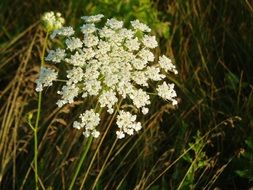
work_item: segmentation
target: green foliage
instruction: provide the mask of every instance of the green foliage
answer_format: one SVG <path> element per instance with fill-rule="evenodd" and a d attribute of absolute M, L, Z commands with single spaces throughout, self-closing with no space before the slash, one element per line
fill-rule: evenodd
<path fill-rule="evenodd" d="M 149 190 L 165 190 L 169 189 L 168 181 L 164 178 L 162 178 L 162 180 L 160 184 L 158 185 L 154 185 L 149 188 Z"/>
<path fill-rule="evenodd" d="M 244 163 L 243 164 L 240 169 L 235 172 L 239 175 L 239 176 L 247 179 L 251 182 L 253 182 L 253 135 L 251 135 L 246 141 L 245 139 L 246 149 L 242 151 L 244 152 L 240 152 L 241 156 L 240 154 L 241 158 L 239 160 L 240 163 Z"/>
<path fill-rule="evenodd" d="M 189 154 L 191 153 L 189 152 L 183 156 L 183 159 L 190 164 L 190 166 L 187 171 L 185 175 L 178 188 L 179 189 L 194 189 L 195 187 L 195 182 L 197 177 L 196 175 L 198 171 L 208 166 L 209 160 L 206 154 L 203 150 L 206 145 L 207 145 L 202 138 L 201 134 L 198 130 L 197 133 L 195 137 L 194 138 L 195 142 L 193 143 L 188 143 L 189 147 L 191 147 L 193 154 L 194 155 Z"/>

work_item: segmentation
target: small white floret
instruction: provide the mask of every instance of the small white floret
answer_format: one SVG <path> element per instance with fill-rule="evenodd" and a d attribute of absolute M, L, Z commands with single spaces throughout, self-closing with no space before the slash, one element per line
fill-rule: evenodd
<path fill-rule="evenodd" d="M 53 69 L 42 67 L 39 75 L 39 78 L 35 81 L 37 85 L 35 90 L 39 92 L 43 90 L 43 87 L 46 87 L 51 86 L 53 81 L 56 80 L 57 76 L 58 73 Z"/>
<path fill-rule="evenodd" d="M 146 24 L 142 23 L 138 20 L 133 20 L 135 21 L 131 21 L 131 23 L 132 27 L 136 30 L 139 30 L 143 32 L 150 32 L 151 30 Z"/>
<path fill-rule="evenodd" d="M 177 100 L 175 99 L 177 96 L 176 91 L 174 89 L 174 84 L 168 84 L 165 82 L 162 83 L 164 84 L 159 85 L 157 89 L 158 95 L 163 98 L 163 99 L 168 100 L 172 102 L 172 105 L 176 105 L 177 104 Z"/>
<path fill-rule="evenodd" d="M 158 63 L 161 65 L 159 66 L 165 70 L 165 71 L 169 71 L 175 73 L 173 74 L 178 74 L 178 70 L 177 72 L 175 65 L 172 63 L 171 59 L 170 59 L 164 55 L 162 56 L 160 56 L 159 59 Z"/>

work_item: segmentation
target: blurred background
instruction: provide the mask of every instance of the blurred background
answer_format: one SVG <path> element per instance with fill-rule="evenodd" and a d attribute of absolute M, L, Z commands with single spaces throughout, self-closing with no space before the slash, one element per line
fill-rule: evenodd
<path fill-rule="evenodd" d="M 99 139 L 93 142 L 92 146 L 78 176 L 74 189 L 107 189 L 134 190 L 201 189 L 249 189 L 253 187 L 253 2 L 249 0 L 216 0 L 212 1 L 190 0 L 87 0 L 67 0 L 63 1 L 35 0 L 1 0 L 0 5 L 0 148 L 0 189 L 34 189 L 33 154 L 34 145 L 33 132 L 27 123 L 27 116 L 36 113 L 38 95 L 35 91 L 35 80 L 38 76 L 40 65 L 40 57 L 45 33 L 40 24 L 40 16 L 47 11 L 60 11 L 66 20 L 66 24 L 78 28 L 81 23 L 80 16 L 103 13 L 107 18 L 115 17 L 128 23 L 132 20 L 138 19 L 150 26 L 159 43 L 156 54 L 164 54 L 172 58 L 180 74 L 167 78 L 175 83 L 180 103 L 177 108 L 171 108 L 170 104 L 158 99 L 153 99 L 150 114 L 139 119 L 145 124 L 145 129 L 138 134 L 117 142 L 113 128 L 103 141 Z M 39 141 L 38 164 L 40 189 L 66 189 L 76 168 L 86 140 L 79 131 L 73 130 L 72 124 L 81 111 L 78 101 L 60 109 L 55 104 L 58 97 L 54 88 L 49 88 L 43 92 L 42 113 L 38 135 Z"/>

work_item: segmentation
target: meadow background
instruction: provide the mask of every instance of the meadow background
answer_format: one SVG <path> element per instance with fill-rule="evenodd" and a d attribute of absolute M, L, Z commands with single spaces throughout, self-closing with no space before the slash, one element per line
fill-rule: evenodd
<path fill-rule="evenodd" d="M 173 108 L 167 103 L 157 98 L 152 100 L 152 107 L 148 116 L 141 118 L 146 127 L 137 135 L 121 140 L 116 140 L 113 130 L 107 134 L 105 138 L 94 141 L 76 181 L 74 189 L 92 189 L 101 190 L 108 189 L 133 190 L 202 189 L 248 189 L 253 186 L 253 2 L 249 0 L 216 0 L 212 1 L 190 0 L 87 0 L 67 0 L 63 1 L 35 0 L 0 0 L 0 152 L 0 189 L 34 189 L 33 154 L 34 144 L 33 132 L 27 123 L 28 116 L 36 113 L 38 95 L 35 91 L 35 80 L 38 76 L 40 65 L 40 57 L 45 33 L 39 22 L 41 15 L 47 11 L 60 11 L 66 20 L 66 24 L 78 29 L 81 16 L 102 13 L 108 18 L 113 17 L 127 21 L 138 19 L 150 26 L 160 44 L 156 54 L 165 54 L 173 58 L 179 72 L 177 76 L 169 78 L 175 83 L 180 103 L 177 108 Z M 67 189 L 85 144 L 86 140 L 82 134 L 72 128 L 72 123 L 80 113 L 79 102 L 58 109 L 55 103 L 58 97 L 53 87 L 43 91 L 42 112 L 38 134 L 39 146 L 38 159 L 39 169 L 39 189 Z"/>

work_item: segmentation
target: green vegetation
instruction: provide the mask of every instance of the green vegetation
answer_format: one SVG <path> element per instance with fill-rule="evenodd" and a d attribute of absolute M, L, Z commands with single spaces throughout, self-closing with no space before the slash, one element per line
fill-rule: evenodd
<path fill-rule="evenodd" d="M 59 11 L 66 19 L 66 24 L 78 28 L 81 16 L 102 13 L 108 18 L 113 17 L 123 19 L 127 22 L 136 18 L 150 26 L 161 43 L 156 53 L 173 57 L 179 73 L 175 78 L 168 76 L 176 85 L 180 104 L 176 109 L 158 98 L 152 100 L 152 107 L 149 114 L 141 119 L 145 126 L 139 134 L 120 140 L 116 140 L 111 118 L 103 118 L 106 126 L 113 127 L 104 129 L 102 138 L 94 139 L 72 189 L 94 189 L 98 190 L 111 189 L 127 190 L 204 189 L 248 189 L 253 186 L 253 54 L 253 5 L 249 0 L 221 1 L 179 0 L 175 1 L 163 0 L 87 0 L 57 1 L 41 0 L 35 1 L 1 0 L 0 5 L 0 85 L 0 189 L 35 189 L 34 132 L 29 125 L 36 123 L 37 107 L 39 95 L 35 90 L 35 81 L 39 73 L 44 42 L 46 34 L 39 22 L 41 15 L 47 11 Z M 83 110 L 79 102 L 59 108 L 55 104 L 58 97 L 52 87 L 42 92 L 42 109 L 37 133 L 38 151 L 38 179 L 39 189 L 55 190 L 68 189 L 78 166 L 79 161 L 85 150 L 85 144 L 89 143 L 82 133 L 73 129 L 72 124 Z M 83 104 L 88 107 L 94 102 L 87 101 Z M 48 46 L 52 46 L 50 40 Z"/>

